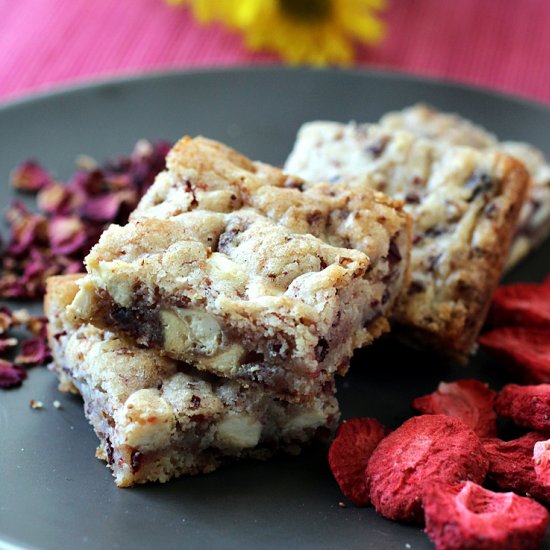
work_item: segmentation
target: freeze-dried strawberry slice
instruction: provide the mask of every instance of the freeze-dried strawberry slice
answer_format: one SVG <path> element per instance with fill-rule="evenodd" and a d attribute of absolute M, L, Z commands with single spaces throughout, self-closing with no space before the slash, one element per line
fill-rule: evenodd
<path fill-rule="evenodd" d="M 546 282 L 541 284 L 523 283 L 509 285 L 499 287 L 494 294 L 488 319 L 489 323 L 493 326 L 500 326 L 521 325 L 525 327 L 550 327 L 550 285 Z"/>
<path fill-rule="evenodd" d="M 444 415 L 424 415 L 409 419 L 400 427 L 383 439 L 373 453 L 367 467 L 371 500 L 377 511 L 387 518 L 409 522 L 422 523 L 423 517 L 421 498 L 424 485 L 429 482 L 441 482 L 447 484 L 455 484 L 467 480 L 482 482 L 487 474 L 488 460 L 477 435 L 459 419 Z"/>
<path fill-rule="evenodd" d="M 550 518 L 550 514 L 543 506 L 531 499 L 519 496 L 511 492 L 505 493 L 495 493 L 469 481 L 460 485 L 450 486 L 439 484 L 428 484 L 423 491 L 423 503 L 425 512 L 426 532 L 438 550 L 461 550 L 465 549 L 488 550 L 527 550 L 537 548 L 545 534 Z"/>
<path fill-rule="evenodd" d="M 339 426 L 336 436 L 330 447 L 328 457 L 332 472 L 343 494 L 358 506 L 366 506 L 370 504 L 367 480 L 365 473 L 365 469 L 372 453 L 381 440 L 388 434 L 389 430 L 374 418 L 357 418 L 346 421 Z"/>
<path fill-rule="evenodd" d="M 527 495 L 542 501 L 550 503 L 550 488 L 543 485 L 537 478 L 534 466 L 533 451 L 537 442 L 546 440 L 548 436 L 538 432 L 531 432 L 517 439 L 505 442 L 497 438 L 486 439 L 481 442 L 489 458 L 489 469 L 488 476 L 500 489 L 513 491 L 519 494 Z"/>
<path fill-rule="evenodd" d="M 499 328 L 484 334 L 478 340 L 481 345 L 509 364 L 523 381 L 537 383 L 550 383 L 550 329 L 512 327 L 514 328 Z"/>
<path fill-rule="evenodd" d="M 536 442 L 535 444 L 533 454 L 535 474 L 539 483 L 545 487 L 550 488 L 550 440 Z"/>
<path fill-rule="evenodd" d="M 543 384 L 527 386 L 522 386 L 514 384 L 507 384 L 498 395 L 495 404 L 495 408 L 498 414 L 503 417 L 510 418 L 518 425 L 530 428 L 536 430 L 546 430 L 550 429 L 550 384 Z"/>
<path fill-rule="evenodd" d="M 412 403 L 412 408 L 423 414 L 443 414 L 459 418 L 480 437 L 491 437 L 496 435 L 496 415 L 493 406 L 496 395 L 486 384 L 474 379 L 465 379 L 450 383 L 441 382 L 436 392 L 415 399 Z"/>

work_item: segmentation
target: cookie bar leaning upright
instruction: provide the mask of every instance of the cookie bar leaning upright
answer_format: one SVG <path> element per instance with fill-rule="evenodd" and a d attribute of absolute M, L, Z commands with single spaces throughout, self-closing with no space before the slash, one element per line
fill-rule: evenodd
<path fill-rule="evenodd" d="M 410 220 L 398 204 L 371 190 L 354 190 L 346 186 L 315 185 L 315 192 L 303 192 L 300 180 L 288 177 L 273 167 L 255 164 L 227 147 L 203 138 L 181 140 L 168 155 L 168 171 L 159 175 L 126 227 L 110 226 L 86 259 L 88 272 L 70 309 L 75 317 L 132 338 L 141 345 L 160 350 L 163 354 L 223 377 L 261 383 L 271 394 L 290 401 L 308 401 L 321 393 L 326 384 L 332 384 L 334 373 L 345 373 L 354 349 L 370 342 L 389 327 L 386 317 L 406 279 L 411 236 Z"/>
<path fill-rule="evenodd" d="M 302 126 L 293 151 L 286 162 L 286 170 L 309 180 L 347 181 L 362 189 L 367 187 L 377 189 L 405 202 L 405 208 L 414 218 L 414 234 L 411 258 L 411 282 L 401 295 L 394 315 L 395 325 L 403 337 L 422 347 L 436 348 L 445 354 L 464 360 L 473 349 L 493 292 L 500 277 L 528 185 L 528 176 L 522 164 L 504 154 L 465 147 L 440 147 L 432 141 L 418 138 L 407 132 L 392 132 L 375 125 L 342 124 L 327 122 L 314 122 Z"/>
<path fill-rule="evenodd" d="M 60 390 L 82 394 L 85 413 L 101 442 L 95 456 L 106 461 L 120 487 L 151 481 L 164 482 L 173 477 L 209 472 L 228 461 L 248 457 L 265 459 L 276 451 L 296 453 L 303 444 L 316 437 L 327 436 L 335 427 L 339 415 L 333 387 L 328 387 L 313 400 L 304 404 L 289 403 L 268 396 L 259 385 L 242 384 L 196 371 L 154 351 L 141 348 L 123 338 L 88 324 L 74 324 L 66 313 L 66 308 L 78 290 L 77 281 L 80 276 L 61 276 L 48 279 L 45 309 L 48 319 L 49 340 L 54 360 L 51 368 L 61 381 Z"/>

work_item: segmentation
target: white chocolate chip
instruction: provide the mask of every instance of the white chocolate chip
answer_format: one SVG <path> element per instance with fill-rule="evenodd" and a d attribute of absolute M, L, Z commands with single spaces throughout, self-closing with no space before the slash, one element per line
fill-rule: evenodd
<path fill-rule="evenodd" d="M 160 316 L 164 329 L 164 347 L 166 351 L 178 354 L 190 351 L 204 355 L 213 355 L 221 345 L 222 335 L 221 327 L 215 318 L 210 314 L 197 310 L 179 308 L 179 309 L 161 311 Z"/>
<path fill-rule="evenodd" d="M 241 415 L 229 415 L 218 424 L 217 434 L 217 438 L 222 444 L 238 448 L 250 448 L 254 447 L 258 444 L 262 430 L 262 426 L 260 422 L 254 418 L 248 415 L 243 414 Z"/>
<path fill-rule="evenodd" d="M 307 428 L 315 428 L 324 425 L 326 422 L 326 417 L 321 410 L 311 409 L 313 410 L 306 411 L 295 416 L 288 421 L 284 428 L 284 432 L 301 431 Z"/>
<path fill-rule="evenodd" d="M 155 389 L 143 389 L 135 392 L 129 397 L 121 410 L 117 413 L 120 430 L 119 435 L 121 439 L 121 443 L 144 450 L 161 448 L 169 444 L 171 435 L 175 428 L 175 420 L 171 406 L 161 397 L 159 391 Z"/>

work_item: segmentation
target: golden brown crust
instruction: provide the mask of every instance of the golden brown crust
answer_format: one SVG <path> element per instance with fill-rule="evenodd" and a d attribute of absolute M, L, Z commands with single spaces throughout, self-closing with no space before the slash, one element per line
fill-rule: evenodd
<path fill-rule="evenodd" d="M 481 278 L 485 281 L 482 292 L 469 303 L 466 318 L 452 324 L 447 333 L 443 333 L 452 351 L 461 354 L 470 349 L 484 323 L 490 306 L 491 298 L 499 283 L 515 232 L 519 215 L 528 191 L 529 176 L 522 163 L 510 157 L 499 155 L 497 173 L 501 173 L 501 194 L 488 203 L 486 209 L 495 204 L 494 218 L 489 222 L 479 223 L 473 238 L 484 254 L 480 254 L 476 247 L 472 248 L 468 261 L 472 263 L 468 273 L 468 283 L 475 285 Z"/>
<path fill-rule="evenodd" d="M 78 291 L 78 287 L 73 283 L 82 278 L 83 274 L 69 274 L 49 277 L 46 282 L 46 293 L 44 297 L 44 307 L 45 315 L 49 316 L 53 307 L 66 306 L 70 304 Z"/>
<path fill-rule="evenodd" d="M 438 284 L 446 285 L 437 304 L 430 303 L 431 312 L 423 317 L 418 300 L 408 295 L 401 297 L 395 312 L 395 321 L 408 329 L 399 331 L 409 340 L 413 340 L 422 345 L 429 343 L 445 354 L 465 362 L 474 345 L 487 313 L 492 295 L 500 279 L 516 227 L 517 221 L 528 187 L 529 176 L 522 164 L 514 159 L 501 154 L 495 154 L 494 175 L 498 180 L 498 185 L 492 195 L 477 213 L 471 232 L 465 241 L 466 245 L 456 258 L 448 277 Z"/>
<path fill-rule="evenodd" d="M 69 274 L 49 277 L 46 282 L 46 292 L 44 298 L 44 310 L 45 314 L 48 319 L 47 334 L 48 344 L 55 357 L 55 351 L 59 345 L 59 340 L 58 335 L 64 333 L 67 326 L 73 326 L 66 313 L 66 308 L 73 300 L 78 290 L 77 281 L 83 277 L 83 274 Z M 79 394 L 79 390 L 75 385 L 70 377 L 61 369 L 54 368 L 58 374 L 59 382 L 58 391 Z"/>
<path fill-rule="evenodd" d="M 167 156 L 167 169 L 176 175 L 186 175 L 189 168 L 195 168 L 199 174 L 216 174 L 225 179 L 228 172 L 239 168 L 246 172 L 255 172 L 254 163 L 249 159 L 223 143 L 200 136 L 196 138 L 185 136 L 176 143 Z"/>
<path fill-rule="evenodd" d="M 517 221 L 528 187 L 528 175 L 521 163 L 510 157 L 500 154 L 496 169 L 501 178 L 500 193 L 485 206 L 485 211 L 490 208 L 494 216 L 490 219 L 480 218 L 471 240 L 477 244 L 471 247 L 462 265 L 456 269 L 453 275 L 453 285 L 462 289 L 459 293 L 456 301 L 451 307 L 447 302 L 438 311 L 438 322 L 428 327 L 422 322 L 415 324 L 410 322 L 410 311 L 398 306 L 396 314 L 397 325 L 393 327 L 402 339 L 416 347 L 433 347 L 463 363 L 485 320 L 493 293 L 498 285 L 515 231 Z"/>
<path fill-rule="evenodd" d="M 53 336 L 62 324 L 66 322 L 65 308 L 71 304 L 78 291 L 77 281 L 83 277 L 83 274 L 69 274 L 49 277 L 46 282 L 46 292 L 44 296 L 44 315 L 50 319 L 50 323 L 48 326 L 48 342 L 51 349 L 54 347 Z"/>

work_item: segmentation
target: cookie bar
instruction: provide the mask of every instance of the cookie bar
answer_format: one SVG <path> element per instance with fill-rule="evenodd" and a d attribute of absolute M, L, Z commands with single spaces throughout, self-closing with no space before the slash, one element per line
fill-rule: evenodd
<path fill-rule="evenodd" d="M 379 123 L 388 130 L 406 130 L 418 136 L 434 140 L 440 144 L 465 145 L 482 149 L 493 149 L 512 156 L 522 162 L 529 172 L 531 179 L 531 185 L 525 202 L 520 213 L 518 224 L 506 266 L 508 270 L 515 265 L 550 234 L 550 165 L 545 158 L 543 153 L 531 145 L 514 141 L 499 142 L 496 137 L 484 129 L 457 115 L 440 111 L 427 105 L 418 104 L 397 112 L 387 113 Z"/>
<path fill-rule="evenodd" d="M 345 374 L 354 349 L 369 343 L 388 328 L 386 317 L 407 276 L 412 223 L 399 204 L 372 190 L 355 191 L 346 186 L 316 185 L 304 193 L 301 180 L 289 178 L 273 167 L 254 164 L 223 145 L 203 139 L 184 139 L 168 154 L 168 172 L 161 174 L 125 227 L 111 225 L 86 259 L 88 273 L 70 309 L 76 317 L 104 329 L 126 334 L 141 345 L 158 349 L 164 354 L 220 376 L 259 383 L 275 395 L 291 401 L 305 401 L 318 395 L 336 373 Z"/>
<path fill-rule="evenodd" d="M 400 329 L 403 337 L 423 347 L 429 346 L 462 360 L 472 351 L 477 335 L 484 320 L 491 296 L 499 280 L 519 212 L 526 192 L 528 177 L 522 165 L 514 159 L 496 152 L 484 152 L 464 147 L 439 147 L 429 140 L 417 138 L 407 132 L 391 132 L 375 125 L 344 124 L 327 122 L 312 122 L 303 126 L 285 167 L 287 171 L 313 181 L 322 178 L 337 182 L 344 180 L 361 189 L 375 188 L 405 202 L 405 207 L 414 219 L 414 234 L 411 258 L 411 282 L 401 295 L 394 314 L 395 328 Z"/>
<path fill-rule="evenodd" d="M 389 131 L 406 131 L 416 136 L 436 141 L 445 145 L 451 145 L 466 146 L 479 149 L 495 148 L 498 142 L 497 137 L 485 129 L 454 113 L 442 112 L 430 106 L 423 104 L 417 104 L 402 110 L 386 113 L 379 121 L 380 126 Z"/>
<path fill-rule="evenodd" d="M 531 184 L 524 204 L 520 213 L 516 231 L 505 269 L 510 269 L 524 258 L 532 250 L 542 243 L 550 234 L 550 165 L 540 150 L 526 143 L 508 141 L 499 143 L 496 149 L 517 159 L 523 163 L 530 175 Z"/>
<path fill-rule="evenodd" d="M 90 325 L 74 325 L 64 311 L 78 290 L 76 283 L 78 275 L 49 278 L 46 299 L 46 310 L 49 320 L 49 339 L 54 359 L 52 367 L 60 379 L 62 390 L 81 393 L 84 401 L 84 411 L 100 440 L 96 455 L 112 469 L 116 484 L 121 487 L 152 481 L 164 482 L 179 475 L 211 472 L 224 462 L 241 458 L 267 458 L 276 451 L 298 452 L 301 445 L 315 437 L 327 437 L 334 428 L 340 414 L 332 386 L 306 404 L 294 404 L 268 397 L 259 385 L 245 385 L 195 371 L 188 366 L 134 345 L 119 337 Z"/>

